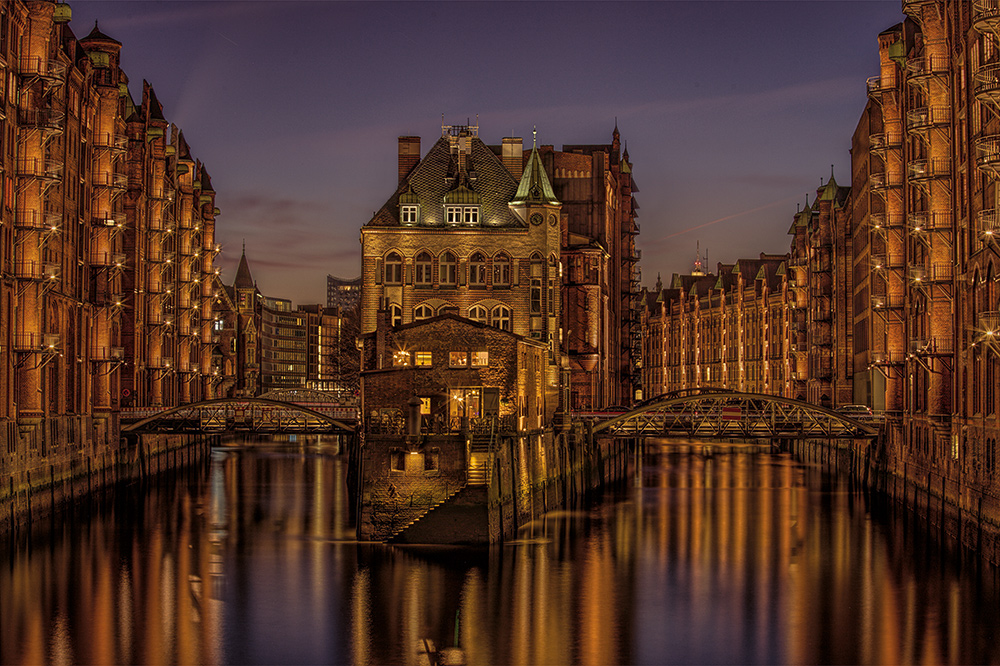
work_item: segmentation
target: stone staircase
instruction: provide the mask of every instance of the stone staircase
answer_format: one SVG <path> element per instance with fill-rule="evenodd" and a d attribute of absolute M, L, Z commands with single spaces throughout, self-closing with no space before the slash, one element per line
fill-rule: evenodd
<path fill-rule="evenodd" d="M 423 514 L 398 530 L 386 539 L 386 543 L 425 544 L 480 544 L 489 542 L 488 522 L 487 485 L 474 485 L 470 482 L 453 493 Z"/>

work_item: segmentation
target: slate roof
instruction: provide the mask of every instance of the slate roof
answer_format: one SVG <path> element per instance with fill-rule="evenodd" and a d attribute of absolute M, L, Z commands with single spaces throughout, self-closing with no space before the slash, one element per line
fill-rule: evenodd
<path fill-rule="evenodd" d="M 365 226 L 390 227 L 401 226 L 399 219 L 399 197 L 412 191 L 420 206 L 420 227 L 444 227 L 444 200 L 446 194 L 463 186 L 481 196 L 480 214 L 481 228 L 498 227 L 524 227 L 525 223 L 510 210 L 508 203 L 513 199 L 519 184 L 493 151 L 477 137 L 469 137 L 470 154 L 466 156 L 466 177 L 460 174 L 457 162 L 451 152 L 448 137 L 441 137 L 431 148 Z"/>
<path fill-rule="evenodd" d="M 122 47 L 122 43 L 106 35 L 99 30 L 97 21 L 95 21 L 95 25 L 93 29 L 82 41 L 101 41 L 110 42 Z"/>
<path fill-rule="evenodd" d="M 247 289 L 255 288 L 254 282 L 249 268 L 244 248 L 237 271 L 236 277 L 233 284 L 234 288 Z"/>

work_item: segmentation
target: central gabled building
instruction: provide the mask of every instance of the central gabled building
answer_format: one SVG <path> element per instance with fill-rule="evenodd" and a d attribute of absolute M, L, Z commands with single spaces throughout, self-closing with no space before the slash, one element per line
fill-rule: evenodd
<path fill-rule="evenodd" d="M 388 324 L 395 327 L 450 313 L 542 343 L 548 347 L 545 372 L 545 413 L 552 415 L 558 404 L 558 372 L 560 364 L 561 271 L 560 267 L 561 209 L 536 148 L 523 160 L 520 140 L 505 139 L 500 151 L 483 144 L 478 135 L 478 125 L 443 126 L 441 136 L 421 160 L 419 137 L 399 138 L 399 181 L 396 190 L 361 230 L 363 258 L 361 316 L 361 333 L 375 331 L 380 310 L 388 312 Z"/>

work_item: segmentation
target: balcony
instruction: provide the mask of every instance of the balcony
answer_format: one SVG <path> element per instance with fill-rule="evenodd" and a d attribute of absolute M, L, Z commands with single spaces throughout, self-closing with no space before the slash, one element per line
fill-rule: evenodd
<path fill-rule="evenodd" d="M 953 345 L 948 341 L 932 337 L 928 338 L 911 338 L 909 348 L 911 355 L 918 356 L 943 355 L 949 355 L 953 353 Z"/>
<path fill-rule="evenodd" d="M 992 242 L 1000 235 L 1000 225 L 997 218 L 997 209 L 989 209 L 978 211 L 976 219 L 976 234 L 983 243 Z"/>
<path fill-rule="evenodd" d="M 20 59 L 19 75 L 26 81 L 39 78 L 49 81 L 61 81 L 65 76 L 67 67 L 60 59 L 37 56 L 23 56 Z"/>
<path fill-rule="evenodd" d="M 902 179 L 899 174 L 888 172 L 882 172 L 880 173 L 873 173 L 869 174 L 869 187 L 872 191 L 879 192 L 892 188 L 896 188 L 900 187 L 902 183 Z"/>
<path fill-rule="evenodd" d="M 902 11 L 914 21 L 919 24 L 922 22 L 922 14 L 921 9 L 923 5 L 932 4 L 934 0 L 903 0 L 902 5 Z"/>
<path fill-rule="evenodd" d="M 904 299 L 902 294 L 889 294 L 887 295 L 876 295 L 871 297 L 871 307 L 875 310 L 890 310 L 903 308 Z"/>
<path fill-rule="evenodd" d="M 938 158 L 936 159 L 918 159 L 912 160 L 907 163 L 907 172 L 910 180 L 920 182 L 938 178 L 950 177 L 951 171 L 951 160 Z"/>
<path fill-rule="evenodd" d="M 948 283 L 953 280 L 954 272 L 954 266 L 949 263 L 936 263 L 929 267 L 918 265 L 911 265 L 909 269 L 909 277 L 914 283 L 923 284 L 937 284 Z"/>
<path fill-rule="evenodd" d="M 90 257 L 90 263 L 92 266 L 121 268 L 125 267 L 126 255 L 122 253 L 117 253 L 97 251 L 92 251 Z"/>
<path fill-rule="evenodd" d="M 897 214 L 873 213 L 869 215 L 869 223 L 873 231 L 883 231 L 892 228 L 897 228 L 902 226 L 902 217 Z"/>
<path fill-rule="evenodd" d="M 116 152 L 124 152 L 127 150 L 128 142 L 127 136 L 108 133 L 95 134 L 92 145 L 97 149 L 110 150 Z"/>
<path fill-rule="evenodd" d="M 103 213 L 97 216 L 92 219 L 92 226 L 99 228 L 119 228 L 124 227 L 126 220 L 126 212 L 111 212 L 109 213 Z"/>
<path fill-rule="evenodd" d="M 63 163 L 53 159 L 27 158 L 18 160 L 17 165 L 17 173 L 18 177 L 45 179 L 54 181 L 58 181 L 62 179 L 63 169 Z"/>
<path fill-rule="evenodd" d="M 978 168 L 996 177 L 1000 174 L 1000 135 L 986 135 L 975 140 L 976 160 L 976 164 Z"/>
<path fill-rule="evenodd" d="M 910 231 L 914 233 L 920 233 L 928 231 L 947 231 L 951 230 L 952 215 L 948 212 L 936 212 L 919 211 L 908 214 L 907 219 L 907 225 Z"/>
<path fill-rule="evenodd" d="M 906 117 L 906 126 L 907 130 L 917 132 L 924 131 L 935 126 L 946 124 L 950 122 L 950 108 L 946 106 L 933 106 L 914 109 L 907 112 Z"/>
<path fill-rule="evenodd" d="M 896 83 L 894 79 L 890 78 L 885 78 L 874 76 L 867 79 L 866 84 L 867 92 L 868 96 L 875 98 L 881 96 L 881 93 L 895 89 Z"/>
<path fill-rule="evenodd" d="M 902 136 L 896 132 L 880 132 L 870 134 L 869 139 L 869 144 L 871 152 L 883 152 L 888 149 L 896 149 L 901 147 L 902 143 Z"/>
<path fill-rule="evenodd" d="M 916 85 L 923 85 L 927 82 L 928 78 L 933 76 L 948 75 L 950 68 L 950 60 L 945 56 L 934 54 L 925 54 L 921 56 L 912 57 L 907 60 L 906 65 L 908 81 Z"/>
<path fill-rule="evenodd" d="M 124 348 L 112 346 L 99 346 L 91 349 L 91 361 L 96 362 L 105 362 L 121 360 L 124 356 Z"/>
<path fill-rule="evenodd" d="M 997 33 L 1000 28 L 1000 0 L 973 0 L 973 26 L 979 33 L 984 34 L 988 32 Z"/>
<path fill-rule="evenodd" d="M 58 264 L 35 261 L 23 261 L 15 263 L 15 277 L 19 279 L 47 282 L 52 282 L 57 281 L 61 273 L 61 266 Z"/>
<path fill-rule="evenodd" d="M 872 353 L 872 366 L 883 366 L 904 364 L 905 356 L 902 352 L 890 351 L 876 351 Z"/>
<path fill-rule="evenodd" d="M 50 134 L 58 134 L 63 131 L 65 123 L 65 114 L 54 110 L 46 109 L 20 109 L 18 116 L 20 123 L 23 127 L 29 127 L 41 130 Z"/>
<path fill-rule="evenodd" d="M 988 63 L 980 67 L 975 73 L 973 80 L 973 89 L 976 99 L 983 103 L 991 104 L 995 107 L 1000 106 L 1000 63 Z"/>
<path fill-rule="evenodd" d="M 50 232 L 58 232 L 61 219 L 61 215 L 57 213 L 44 213 L 37 210 L 20 208 L 16 210 L 15 223 L 15 228 L 25 230 L 36 230 Z"/>
<path fill-rule="evenodd" d="M 1000 339 L 1000 311 L 987 311 L 979 314 L 978 319 L 978 324 L 982 335 L 992 338 Z"/>
<path fill-rule="evenodd" d="M 874 253 L 869 256 L 873 270 L 896 270 L 903 266 L 903 260 L 902 255 L 896 255 L 880 253 Z"/>
<path fill-rule="evenodd" d="M 96 187 L 105 187 L 117 190 L 123 190 L 127 188 L 128 183 L 128 179 L 126 174 L 119 172 L 98 171 L 93 174 L 93 185 Z"/>
<path fill-rule="evenodd" d="M 15 334 L 13 344 L 14 350 L 21 352 L 58 351 L 61 346 L 61 336 L 57 333 L 27 333 L 25 334 Z"/>

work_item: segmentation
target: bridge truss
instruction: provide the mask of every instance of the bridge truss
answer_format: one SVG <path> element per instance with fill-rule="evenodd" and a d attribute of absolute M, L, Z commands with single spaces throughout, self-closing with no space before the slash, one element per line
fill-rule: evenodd
<path fill-rule="evenodd" d="M 256 397 L 252 398 L 221 398 L 183 405 L 154 413 L 122 427 L 122 433 L 179 432 L 221 432 L 225 431 L 250 432 L 262 434 L 285 433 L 320 433 L 349 434 L 354 432 L 354 427 L 330 415 L 302 405 L 266 398 Z"/>
<path fill-rule="evenodd" d="M 713 390 L 692 390 L 662 396 L 650 403 L 596 424 L 592 431 L 623 437 L 643 436 L 705 438 L 804 438 L 851 439 L 878 437 L 877 424 L 860 422 L 829 409 L 792 399 L 769 395 Z"/>

